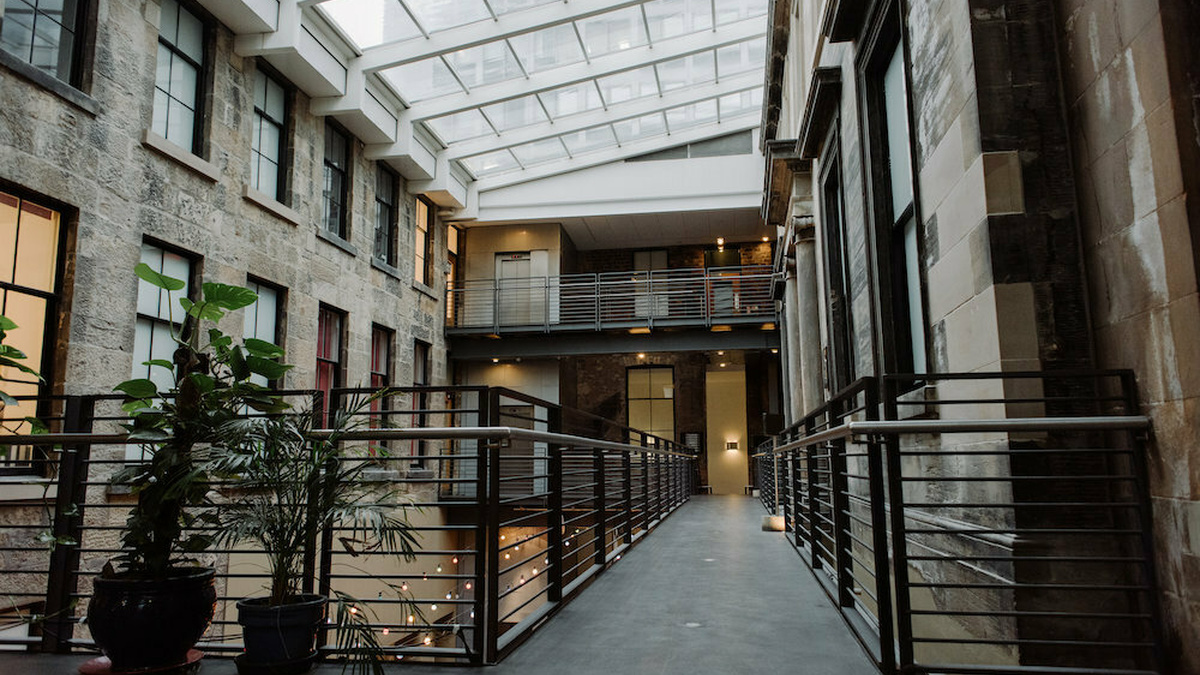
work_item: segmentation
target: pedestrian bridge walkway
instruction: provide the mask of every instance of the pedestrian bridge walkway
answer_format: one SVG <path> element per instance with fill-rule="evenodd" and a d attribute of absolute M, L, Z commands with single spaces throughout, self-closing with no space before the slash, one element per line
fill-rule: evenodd
<path fill-rule="evenodd" d="M 660 524 L 655 534 L 634 547 L 506 659 L 486 672 L 502 675 L 600 674 L 663 675 L 802 672 L 806 675 L 866 675 L 877 671 L 783 535 L 759 530 L 763 507 L 750 497 L 694 496 Z M 84 656 L 40 656 L 0 655 L 0 672 L 45 675 L 71 673 Z M 479 674 L 478 668 L 411 665 L 389 669 L 404 675 L 445 675 L 458 672 Z M 203 675 L 231 675 L 236 672 L 232 660 L 205 660 Z M 314 671 L 322 675 L 341 673 L 341 664 L 329 663 Z"/>

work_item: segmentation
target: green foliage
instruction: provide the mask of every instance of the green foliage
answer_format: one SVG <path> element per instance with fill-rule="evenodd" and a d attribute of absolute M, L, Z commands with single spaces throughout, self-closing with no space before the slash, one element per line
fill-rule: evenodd
<path fill-rule="evenodd" d="M 273 380 L 281 378 L 291 367 L 279 362 L 284 350 L 262 340 L 252 340 L 241 346 L 216 326 L 201 327 L 221 320 L 227 313 L 251 305 L 258 296 L 248 288 L 216 283 L 203 283 L 200 301 L 178 298 L 184 323 L 172 326 L 172 337 L 177 346 L 171 362 L 162 359 L 145 362 L 151 366 L 172 370 L 173 387 L 161 392 L 151 379 L 131 379 L 114 387 L 127 396 L 122 407 L 132 417 L 127 427 L 130 440 L 148 446 L 150 459 L 146 464 L 129 467 L 115 476 L 114 481 L 129 483 L 138 500 L 125 525 L 122 541 L 124 552 L 115 559 L 123 569 L 148 578 L 164 578 L 171 567 L 187 560 L 187 555 L 202 552 L 212 543 L 212 536 L 187 529 L 213 523 L 208 494 L 216 476 L 210 470 L 211 458 L 229 450 L 221 444 L 216 430 L 243 415 L 248 408 L 267 413 L 281 413 L 290 407 L 274 392 L 250 380 L 255 374 Z M 161 274 L 143 263 L 134 268 L 136 276 L 167 292 L 169 302 L 186 282 Z"/>
<path fill-rule="evenodd" d="M 412 561 L 417 544 L 414 531 L 407 518 L 410 501 L 392 487 L 364 480 L 364 472 L 372 466 L 356 454 L 347 451 L 340 439 L 376 398 L 367 396 L 336 412 L 328 439 L 310 440 L 314 416 L 308 412 L 232 420 L 219 430 L 220 444 L 228 450 L 212 459 L 211 472 L 235 477 L 236 490 L 221 508 L 217 542 L 229 546 L 244 542 L 256 542 L 266 554 L 270 573 L 270 604 L 279 605 L 300 592 L 305 551 L 315 545 L 317 533 L 328 527 L 354 533 L 354 537 L 340 540 L 353 554 L 380 550 Z"/>

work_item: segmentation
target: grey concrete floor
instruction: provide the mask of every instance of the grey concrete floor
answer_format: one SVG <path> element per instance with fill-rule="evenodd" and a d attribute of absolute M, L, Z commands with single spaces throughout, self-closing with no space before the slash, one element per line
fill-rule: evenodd
<path fill-rule="evenodd" d="M 540 629 L 500 665 L 481 671 L 497 675 L 670 675 L 729 674 L 870 675 L 877 672 L 782 533 L 761 532 L 762 505 L 749 497 L 699 496 L 690 500 Z M 0 658 L 0 675 L 70 675 L 87 657 L 2 654 Z M 482 672 L 471 668 L 394 664 L 387 668 L 398 675 L 445 675 Z M 206 658 L 200 675 L 235 675 L 233 661 Z M 341 673 L 341 666 L 329 664 L 314 671 L 319 675 Z"/>

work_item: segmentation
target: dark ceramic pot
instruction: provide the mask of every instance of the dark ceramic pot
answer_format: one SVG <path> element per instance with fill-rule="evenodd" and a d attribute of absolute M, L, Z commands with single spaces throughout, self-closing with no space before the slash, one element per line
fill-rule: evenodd
<path fill-rule="evenodd" d="M 88 607 L 88 624 L 93 638 L 110 660 L 114 672 L 129 672 L 174 666 L 186 662 L 188 650 L 193 647 L 211 623 L 216 607 L 215 571 L 209 568 L 181 568 L 173 570 L 167 579 L 153 580 L 122 574 L 110 578 L 96 577 L 94 581 L 94 595 Z"/>
<path fill-rule="evenodd" d="M 268 606 L 269 598 L 250 598 L 238 602 L 238 620 L 243 629 L 245 652 L 237 661 L 241 672 L 281 672 L 298 673 L 307 672 L 316 657 L 315 638 L 326 617 L 327 598 L 321 595 L 305 594 L 290 598 L 286 605 Z"/>

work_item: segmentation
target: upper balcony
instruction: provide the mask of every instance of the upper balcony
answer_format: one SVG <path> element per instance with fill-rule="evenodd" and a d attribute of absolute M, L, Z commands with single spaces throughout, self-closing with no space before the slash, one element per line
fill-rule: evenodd
<path fill-rule="evenodd" d="M 767 265 L 708 268 L 686 268 L 551 276 L 469 280 L 450 285 L 447 290 L 447 335 L 543 333 L 577 331 L 634 330 L 673 327 L 702 328 L 774 322 L 775 309 L 771 294 L 772 268 Z"/>

